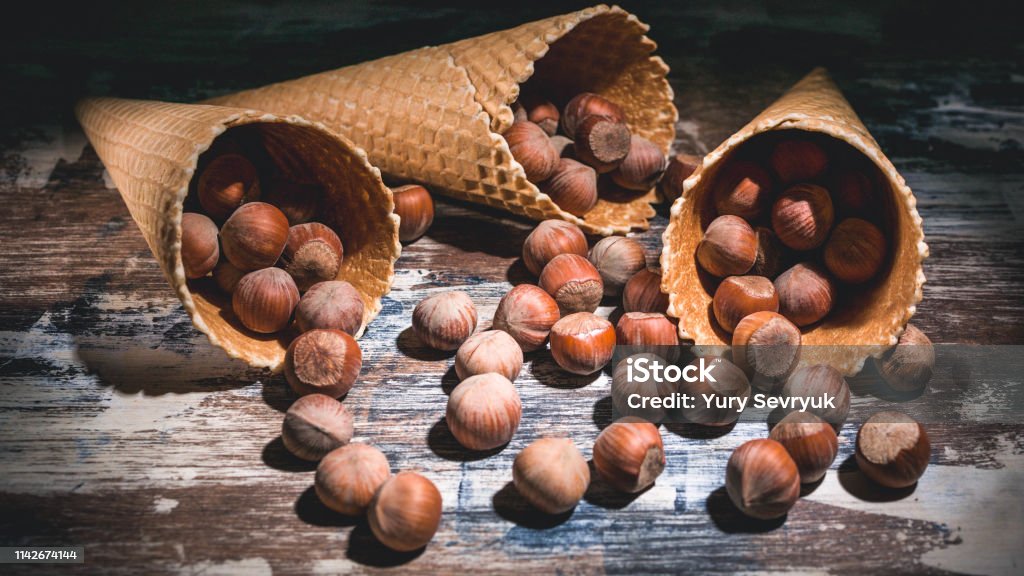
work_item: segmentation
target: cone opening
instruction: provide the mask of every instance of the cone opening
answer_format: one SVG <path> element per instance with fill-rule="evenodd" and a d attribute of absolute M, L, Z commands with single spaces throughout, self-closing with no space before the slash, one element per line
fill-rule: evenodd
<path fill-rule="evenodd" d="M 271 203 L 282 209 L 292 225 L 310 221 L 320 222 L 331 228 L 341 239 L 344 250 L 342 263 L 336 279 L 352 283 L 364 301 L 363 328 L 381 309 L 380 299 L 390 288 L 391 270 L 397 239 L 391 196 L 381 181 L 379 173 L 368 164 L 363 155 L 323 129 L 303 124 L 243 117 L 218 136 L 199 158 L 183 208 L 184 212 L 205 212 L 198 199 L 198 180 L 212 160 L 225 154 L 239 154 L 250 160 L 257 170 L 258 178 L 254 194 L 247 199 Z M 249 356 L 278 359 L 270 367 L 278 366 L 290 341 L 298 334 L 291 327 L 275 334 L 259 334 L 244 328 L 232 310 L 231 295 L 222 290 L 211 276 L 187 281 L 199 317 L 227 348 L 243 346 Z"/>
<path fill-rule="evenodd" d="M 717 215 L 715 191 L 736 177 L 730 169 L 739 162 L 752 162 L 763 166 L 771 172 L 768 159 L 776 144 L 782 141 L 802 140 L 818 144 L 828 155 L 828 171 L 811 182 L 828 189 L 833 202 L 835 214 L 833 228 L 848 218 L 859 218 L 876 225 L 884 237 L 886 249 L 881 266 L 871 280 L 861 283 L 834 282 L 837 289 L 834 307 L 824 319 L 802 328 L 804 344 L 851 344 L 876 345 L 879 332 L 871 327 L 894 318 L 902 318 L 915 289 L 919 258 L 913 211 L 907 208 L 902 194 L 885 175 L 881 166 L 861 151 L 842 140 L 822 133 L 793 130 L 775 130 L 756 135 L 729 150 L 722 158 L 704 168 L 696 185 L 688 191 L 686 201 L 682 204 L 678 224 L 681 282 L 673 289 L 678 292 L 681 286 L 699 285 L 702 289 L 687 291 L 687 298 L 698 299 L 689 309 L 702 311 L 697 318 L 684 319 L 685 330 L 700 344 L 728 344 L 732 337 L 718 325 L 713 310 L 713 295 L 722 279 L 708 273 L 696 262 L 697 249 L 706 228 Z M 867 202 L 859 207 L 840 197 L 841 183 L 850 174 L 862 174 L 870 192 Z M 824 244 L 812 250 L 801 252 L 786 248 L 781 271 L 799 262 L 813 262 L 824 268 Z M 767 209 L 750 223 L 754 226 L 772 228 L 770 202 Z M 789 187 L 779 182 L 777 175 L 773 175 L 772 203 Z"/>

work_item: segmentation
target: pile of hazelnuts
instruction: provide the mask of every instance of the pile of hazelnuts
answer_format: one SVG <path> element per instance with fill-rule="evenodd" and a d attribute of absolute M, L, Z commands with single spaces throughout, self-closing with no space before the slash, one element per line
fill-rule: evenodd
<path fill-rule="evenodd" d="M 515 121 L 503 134 L 514 158 L 523 167 L 529 181 L 535 184 L 563 210 L 577 216 L 583 216 L 594 207 L 600 196 L 622 200 L 638 196 L 654 187 L 666 169 L 666 159 L 659 147 L 645 138 L 631 133 L 622 107 L 597 94 L 584 92 L 571 99 L 561 111 L 549 100 L 526 93 L 513 106 Z"/>

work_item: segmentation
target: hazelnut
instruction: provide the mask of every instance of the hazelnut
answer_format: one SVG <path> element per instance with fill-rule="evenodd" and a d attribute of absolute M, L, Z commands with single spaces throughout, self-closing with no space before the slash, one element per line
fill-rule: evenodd
<path fill-rule="evenodd" d="M 618 166 L 611 174 L 612 180 L 621 187 L 632 190 L 641 191 L 647 191 L 654 187 L 661 178 L 666 168 L 667 160 L 660 147 L 643 137 L 636 135 L 631 135 L 629 151 L 626 156 Z"/>
<path fill-rule="evenodd" d="M 557 303 L 548 293 L 534 285 L 522 284 L 511 289 L 500 301 L 495 312 L 492 324 L 493 328 L 507 332 L 520 346 L 524 352 L 530 352 L 541 348 L 547 339 L 552 326 L 560 319 L 560 313 Z"/>
<path fill-rule="evenodd" d="M 564 133 L 571 136 L 576 133 L 578 125 L 586 118 L 593 115 L 605 116 L 619 122 L 625 122 L 625 115 L 621 107 L 599 95 L 588 92 L 584 92 L 571 99 L 564 109 L 561 118 L 561 123 Z"/>
<path fill-rule="evenodd" d="M 419 474 L 409 471 L 403 471 L 385 481 L 376 492 L 368 510 L 368 520 L 371 531 L 377 539 L 387 547 L 400 552 L 409 552 L 426 546 L 434 536 L 439 526 L 442 513 L 442 497 L 434 483 Z"/>
<path fill-rule="evenodd" d="M 675 383 L 663 378 L 656 378 L 648 372 L 647 378 L 635 371 L 631 379 L 629 373 L 631 365 L 642 359 L 649 365 L 656 361 L 665 366 L 667 360 L 657 354 L 644 352 L 631 355 L 617 363 L 613 371 L 611 387 L 611 398 L 614 416 L 629 417 L 658 424 L 668 416 L 667 410 L 659 404 L 656 408 L 650 404 L 642 404 L 638 407 L 630 406 L 630 396 L 636 393 L 641 399 L 664 398 L 677 392 Z"/>
<path fill-rule="evenodd" d="M 266 268 L 246 274 L 239 280 L 232 297 L 232 308 L 234 313 L 245 327 L 255 332 L 267 334 L 276 332 L 285 328 L 290 324 L 293 312 L 299 300 L 299 292 L 292 279 L 286 272 L 277 268 Z"/>
<path fill-rule="evenodd" d="M 226 259 L 222 259 L 213 270 L 213 277 L 217 285 L 227 294 L 233 294 L 240 280 L 247 273 L 240 270 L 228 261 Z"/>
<path fill-rule="evenodd" d="M 823 395 L 834 399 L 834 408 L 824 408 L 808 407 L 807 411 L 814 413 L 830 424 L 837 430 L 842 426 L 848 414 L 850 405 L 850 392 L 848 384 L 840 372 L 828 365 L 813 365 L 799 368 L 790 377 L 781 390 L 781 397 L 786 398 L 804 398 L 809 400 L 813 398 L 819 398 Z M 783 409 L 787 412 L 800 408 L 798 404 L 795 408 Z"/>
<path fill-rule="evenodd" d="M 263 190 L 262 199 L 278 208 L 287 218 L 291 225 L 303 224 L 314 219 L 319 211 L 321 198 L 325 195 L 324 189 L 319 183 L 311 182 L 302 182 L 281 176 L 273 177 L 268 186 Z"/>
<path fill-rule="evenodd" d="M 528 121 L 528 114 L 524 106 L 517 100 L 510 105 L 513 111 L 514 122 L 524 121 Z"/>
<path fill-rule="evenodd" d="M 561 254 L 577 254 L 586 257 L 588 247 L 586 237 L 576 224 L 559 220 L 544 220 L 526 238 L 523 245 L 523 261 L 528 270 L 538 277 L 549 261 Z"/>
<path fill-rule="evenodd" d="M 230 216 L 221 229 L 220 234 L 224 256 L 239 269 L 245 272 L 274 266 L 283 252 L 289 236 L 288 220 L 282 212 L 272 205 L 261 202 L 249 202 L 240 207 Z"/>
<path fill-rule="evenodd" d="M 546 194 L 563 210 L 577 216 L 582 216 L 591 210 L 596 204 L 598 199 L 597 182 L 597 175 L 593 168 L 569 158 L 560 158 L 558 167 L 549 179 L 540 186 L 541 191 Z"/>
<path fill-rule="evenodd" d="M 301 459 L 312 461 L 318 461 L 332 451 L 349 443 L 353 435 L 353 419 L 342 403 L 331 397 L 321 394 L 311 394 L 300 398 L 288 409 L 283 422 L 281 435 L 283 443 L 290 452 Z"/>
<path fill-rule="evenodd" d="M 341 241 L 335 232 L 324 224 L 315 222 L 293 226 L 289 230 L 288 239 L 281 256 L 282 267 L 293 277 L 300 291 L 305 291 L 318 282 L 333 280 L 337 277 L 343 258 L 343 247 Z"/>
<path fill-rule="evenodd" d="M 620 346 L 634 347 L 660 354 L 664 357 L 675 356 L 667 349 L 678 346 L 677 326 L 662 313 L 630 312 L 622 315 L 616 325 L 616 343 Z"/>
<path fill-rule="evenodd" d="M 874 414 L 863 424 L 857 435 L 855 457 L 861 471 L 870 479 L 883 486 L 891 488 L 902 488 L 914 485 L 923 474 L 929 462 L 931 449 L 929 439 L 924 427 L 910 416 L 896 411 L 887 411 Z"/>
<path fill-rule="evenodd" d="M 781 444 L 771 439 L 755 439 L 744 443 L 733 452 L 727 464 L 726 487 L 729 497 L 739 510 L 749 516 L 764 520 L 774 519 L 784 516 L 796 502 L 800 494 L 800 478 L 796 464 Z"/>
<path fill-rule="evenodd" d="M 741 320 L 733 334 L 732 343 L 733 360 L 747 375 L 751 380 L 752 385 L 763 390 L 774 391 L 794 370 L 799 360 L 800 354 L 801 334 L 799 328 L 782 315 L 768 311 L 761 311 L 750 315 Z"/>
<path fill-rule="evenodd" d="M 351 443 L 329 452 L 321 461 L 316 470 L 314 488 L 321 502 L 329 508 L 339 513 L 351 516 L 358 516 L 366 511 L 377 490 L 391 475 L 388 460 L 378 449 L 363 443 Z"/>
<path fill-rule="evenodd" d="M 450 291 L 433 295 L 422 300 L 413 310 L 412 326 L 415 333 L 424 344 L 438 350 L 449 351 L 456 350 L 475 330 L 477 323 L 477 312 L 474 304 L 468 295 L 460 291 Z"/>
<path fill-rule="evenodd" d="M 874 359 L 879 372 L 890 387 L 899 392 L 911 392 L 923 389 L 932 377 L 935 361 L 935 352 L 932 343 L 928 337 L 912 324 L 908 324 L 899 339 L 898 344 L 887 352 L 880 358 Z"/>
<path fill-rule="evenodd" d="M 348 334 L 339 330 L 327 329 L 316 329 L 302 334 L 293 340 L 286 353 L 284 371 L 287 381 L 294 392 L 299 395 L 318 393 L 338 398 L 347 394 L 354 384 L 360 372 L 362 364 L 362 353 L 356 341 Z"/>
<path fill-rule="evenodd" d="M 499 373 L 486 373 L 465 378 L 451 393 L 447 402 L 446 416 L 447 424 L 452 434 L 460 444 L 471 450 L 490 450 L 507 444 L 516 432 L 521 418 L 521 400 L 512 382 Z"/>
<path fill-rule="evenodd" d="M 296 308 L 295 317 L 298 329 L 302 332 L 318 329 L 335 329 L 343 331 L 353 336 L 357 334 L 363 323 L 364 304 L 359 292 L 349 282 L 332 280 L 315 284 L 302 296 Z"/>
<path fill-rule="evenodd" d="M 610 236 L 598 241 L 590 251 L 589 260 L 599 272 L 604 285 L 604 296 L 619 296 L 622 292 L 626 283 L 637 273 L 646 268 L 646 255 L 643 247 L 637 240 L 620 236 Z"/>
<path fill-rule="evenodd" d="M 562 254 L 551 260 L 544 268 L 539 279 L 539 286 L 553 297 L 564 315 L 576 312 L 593 312 L 599 305 L 603 295 L 604 289 L 600 274 L 587 258 L 574 254 Z"/>
<path fill-rule="evenodd" d="M 768 172 L 755 163 L 743 161 L 729 163 L 717 180 L 713 195 L 715 206 L 719 215 L 734 215 L 752 221 L 758 219 L 772 201 L 772 177 Z"/>
<path fill-rule="evenodd" d="M 597 173 L 607 173 L 615 169 L 626 157 L 630 150 L 631 142 L 631 136 L 628 128 L 624 123 L 605 116 L 592 115 L 581 121 L 577 127 L 573 137 L 575 155 L 583 162 L 594 168 Z"/>
<path fill-rule="evenodd" d="M 833 206 L 828 191 L 823 187 L 811 184 L 800 184 L 785 191 L 773 204 L 771 216 L 772 226 L 780 241 L 792 249 L 805 251 L 817 248 L 826 240 L 834 222 Z"/>
<path fill-rule="evenodd" d="M 844 215 L 862 215 L 867 214 L 874 202 L 873 185 L 871 179 L 862 171 L 850 169 L 846 169 L 837 174 L 833 180 L 832 186 L 833 200 L 837 212 Z"/>
<path fill-rule="evenodd" d="M 623 307 L 626 312 L 639 312 L 666 313 L 668 308 L 669 296 L 661 291 L 661 272 L 648 268 L 635 273 L 626 284 L 623 290 Z"/>
<path fill-rule="evenodd" d="M 593 450 L 593 462 L 598 475 L 616 490 L 628 493 L 639 493 L 652 485 L 665 468 L 666 460 L 662 439 L 657 427 L 649 422 L 638 422 L 628 419 L 612 423 L 601 432 L 597 438 Z"/>
<path fill-rule="evenodd" d="M 732 333 L 741 320 L 754 312 L 765 311 L 778 312 L 779 306 L 779 300 L 772 281 L 762 276 L 730 276 L 721 282 L 715 292 L 713 299 L 713 312 L 718 323 L 725 331 Z"/>
<path fill-rule="evenodd" d="M 682 408 L 682 414 L 688 422 L 704 426 L 728 426 L 739 418 L 741 413 L 737 411 L 738 405 L 733 403 L 749 397 L 751 390 L 750 382 L 744 372 L 737 366 L 724 358 L 705 356 L 694 360 L 689 364 L 698 368 L 702 360 L 707 365 L 712 365 L 711 375 L 715 380 L 688 382 L 680 379 L 677 390 L 697 399 L 692 408 Z M 715 395 L 714 403 L 708 407 L 704 400 L 704 395 Z"/>
<path fill-rule="evenodd" d="M 558 108 L 552 103 L 546 100 L 526 98 L 523 103 L 525 108 L 528 120 L 536 124 L 549 136 L 554 136 L 558 130 L 560 115 Z"/>
<path fill-rule="evenodd" d="M 224 221 L 242 204 L 256 199 L 259 194 L 257 171 L 254 165 L 244 157 L 237 154 L 226 154 L 213 158 L 200 175 L 197 184 L 197 195 L 204 212 L 211 218 L 218 221 Z"/>
<path fill-rule="evenodd" d="M 881 267 L 885 258 L 886 246 L 885 239 L 881 231 L 874 225 L 864 220 L 856 218 L 849 218 L 839 223 L 832 232 L 824 251 L 824 262 L 829 271 L 839 280 L 848 283 L 863 283 L 875 276 Z"/>
<path fill-rule="evenodd" d="M 515 122 L 503 135 L 508 144 L 511 153 L 514 158 L 523 168 L 529 181 L 538 183 L 550 178 L 559 166 L 559 155 L 550 141 L 547 134 L 537 125 L 528 121 Z"/>
<path fill-rule="evenodd" d="M 782 444 L 797 466 L 802 484 L 817 482 L 823 477 L 838 454 L 838 442 L 836 432 L 829 424 L 813 413 L 796 411 L 785 416 L 771 431 L 770 438 Z"/>
<path fill-rule="evenodd" d="M 718 216 L 708 225 L 696 251 L 697 260 L 703 269 L 713 276 L 722 277 L 745 274 L 753 267 L 757 256 L 757 237 L 752 227 L 741 217 L 730 215 Z"/>
<path fill-rule="evenodd" d="M 216 225 L 211 219 L 204 215 L 196 213 L 183 213 L 181 223 L 181 246 L 180 251 L 182 263 L 187 279 L 196 279 L 207 275 L 218 263 L 220 251 L 218 241 L 218 230 Z"/>
<path fill-rule="evenodd" d="M 608 363 L 612 356 L 616 342 L 614 328 L 610 322 L 589 312 L 579 312 L 564 317 L 554 324 L 550 334 L 552 355 L 557 364 L 565 370 L 574 374 L 587 375 L 596 372 Z"/>
<path fill-rule="evenodd" d="M 590 480 L 590 472 L 588 464 L 571 439 L 565 438 L 542 438 L 533 442 L 521 451 L 516 457 L 513 464 L 513 482 L 520 495 L 538 510 L 548 514 L 559 514 L 569 511 L 577 505 L 588 488 Z"/>
<path fill-rule="evenodd" d="M 551 136 L 551 142 L 561 158 L 571 158 L 573 151 L 573 141 L 567 137 L 559 135 Z"/>
<path fill-rule="evenodd" d="M 684 181 L 701 165 L 702 157 L 688 154 L 677 154 L 669 159 L 665 172 L 659 184 L 659 189 L 666 203 L 673 203 L 682 193 Z"/>
<path fill-rule="evenodd" d="M 758 227 L 754 230 L 757 237 L 757 253 L 754 264 L 748 273 L 752 275 L 763 276 L 774 280 L 784 269 L 783 265 L 785 256 L 783 248 L 772 230 L 764 227 Z"/>
<path fill-rule="evenodd" d="M 825 317 L 833 308 L 835 288 L 827 274 L 819 265 L 811 263 L 798 263 L 775 279 L 774 284 L 779 300 L 779 312 L 798 326 L 806 326 L 817 322 Z"/>
<path fill-rule="evenodd" d="M 769 159 L 772 169 L 783 184 L 789 184 L 817 179 L 824 175 L 828 167 L 829 160 L 827 155 L 820 145 L 808 140 L 799 139 L 795 140 L 784 140 L 775 145 Z"/>
<path fill-rule="evenodd" d="M 519 375 L 523 362 L 523 352 L 517 342 L 507 333 L 501 330 L 490 330 L 475 334 L 465 341 L 457 351 L 455 363 L 455 369 L 459 379 L 463 380 L 471 376 L 493 372 L 498 373 L 513 382 Z"/>
<path fill-rule="evenodd" d="M 427 189 L 419 185 L 404 185 L 392 189 L 395 206 L 395 213 L 400 216 L 399 233 L 400 242 L 412 242 L 423 236 L 430 227 L 434 218 L 434 204 L 431 196 Z"/>

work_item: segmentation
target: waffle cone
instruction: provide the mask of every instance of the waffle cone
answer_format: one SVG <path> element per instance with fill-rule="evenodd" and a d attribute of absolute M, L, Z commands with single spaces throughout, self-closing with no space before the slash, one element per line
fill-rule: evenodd
<path fill-rule="evenodd" d="M 363 328 L 381 310 L 381 297 L 389 291 L 394 275 L 393 263 L 401 253 L 391 191 L 382 183 L 379 171 L 369 163 L 363 151 L 322 126 L 297 117 L 282 117 L 255 111 L 204 105 L 191 105 L 103 98 L 82 101 L 75 112 L 91 143 L 115 182 L 132 216 L 196 328 L 231 356 L 255 366 L 279 370 L 292 334 L 289 330 L 269 336 L 245 330 L 231 311 L 230 297 L 220 291 L 209 277 L 187 282 L 180 255 L 181 217 L 200 155 L 225 131 L 236 128 L 257 141 L 274 161 L 322 185 L 325 191 L 319 219 L 336 229 L 344 244 L 346 254 L 338 277 L 351 283 L 362 295 L 365 306 Z"/>
<path fill-rule="evenodd" d="M 701 166 L 684 182 L 682 194 L 672 205 L 670 223 L 664 234 L 661 261 L 663 271 L 662 288 L 670 297 L 669 314 L 679 319 L 680 335 L 700 346 L 729 345 L 731 336 L 716 326 L 711 309 L 713 286 L 698 267 L 695 253 L 713 209 L 708 202 L 715 177 L 726 161 L 743 144 L 756 136 L 782 130 L 797 130 L 823 134 L 850 146 L 859 160 L 866 159 L 876 169 L 877 211 L 884 220 L 890 254 L 888 265 L 875 279 L 844 294 L 834 310 L 820 323 L 804 328 L 802 364 L 828 363 L 847 374 L 857 373 L 868 355 L 876 356 L 896 342 L 922 297 L 922 287 L 925 281 L 922 266 L 928 252 L 914 195 L 824 70 L 814 70 L 738 132 L 705 157 Z"/>
<path fill-rule="evenodd" d="M 596 92 L 623 106 L 631 131 L 652 140 L 667 153 L 673 139 L 676 111 L 664 61 L 652 54 L 657 45 L 645 36 L 648 26 L 620 8 L 602 5 L 438 47 L 427 47 L 365 63 L 209 100 L 220 105 L 249 107 L 281 114 L 296 114 L 325 124 L 366 150 L 371 161 L 387 175 L 399 180 L 420 182 L 445 195 L 500 208 L 536 220 L 556 218 L 574 222 L 589 233 L 606 235 L 647 228 L 656 194 L 652 191 L 621 201 L 603 199 L 581 219 L 564 211 L 527 179 L 523 168 L 514 160 L 501 133 L 511 125 L 514 115 L 509 105 L 518 98 L 520 85 L 528 81 L 542 87 L 559 106 L 581 91 Z"/>

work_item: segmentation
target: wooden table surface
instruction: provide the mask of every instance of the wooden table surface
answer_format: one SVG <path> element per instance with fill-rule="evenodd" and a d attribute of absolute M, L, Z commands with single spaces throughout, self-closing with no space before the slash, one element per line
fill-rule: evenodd
<path fill-rule="evenodd" d="M 102 17 L 81 7 L 61 16 L 49 41 L 30 43 L 46 27 L 33 21 L 7 35 L 5 103 L 0 125 L 0 456 L 0 546 L 85 546 L 86 564 L 48 567 L 55 573 L 282 573 L 499 571 L 504 572 L 911 572 L 1020 573 L 1024 562 L 1024 424 L 1020 415 L 1020 372 L 972 383 L 967 397 L 962 374 L 941 365 L 929 392 L 901 406 L 927 420 L 933 451 L 930 467 L 915 489 L 882 493 L 866 484 L 851 457 L 856 425 L 844 426 L 834 469 L 794 507 L 784 522 L 752 522 L 738 513 L 723 492 L 724 465 L 733 447 L 767 432 L 764 422 L 743 422 L 721 435 L 668 426 L 663 432 L 669 466 L 653 488 L 636 497 L 623 497 L 596 483 L 571 516 L 552 518 L 532 514 L 510 486 L 512 457 L 530 441 L 545 434 L 569 434 L 589 457 L 593 440 L 610 418 L 609 377 L 567 378 L 544 351 L 531 355 L 517 386 L 524 402 L 522 426 L 510 445 L 494 454 L 470 454 L 455 443 L 442 420 L 447 394 L 456 383 L 451 356 L 425 350 L 408 331 L 412 307 L 426 295 L 457 286 L 474 297 L 484 327 L 509 285 L 530 280 L 518 254 L 532 224 L 489 209 L 438 199 L 436 222 L 427 236 L 404 248 L 393 290 L 363 340 L 364 372 L 345 404 L 356 415 L 356 438 L 382 448 L 395 469 L 417 469 L 437 483 L 445 502 L 440 532 L 423 552 L 396 555 L 375 542 L 365 524 L 328 512 L 312 492 L 313 467 L 287 454 L 278 435 L 283 412 L 294 398 L 284 381 L 230 360 L 194 329 L 70 114 L 69 103 L 85 92 L 185 101 L 510 26 L 580 5 L 557 1 L 500 11 L 480 6 L 429 8 L 406 2 L 327 4 L 307 1 L 281 8 L 254 2 L 222 3 L 201 14 L 194 4 L 106 11 Z M 916 12 L 911 4 L 870 6 L 857 13 L 835 1 L 807 11 L 743 2 L 716 7 L 635 6 L 670 66 L 680 117 L 676 149 L 703 154 L 736 130 L 817 63 L 828 65 L 858 112 L 915 192 L 931 252 L 923 300 L 913 321 L 938 343 L 1015 346 L 1024 343 L 1024 89 L 1023 50 L 1009 23 L 983 1 L 965 10 Z M 881 401 L 854 380 L 853 420 L 861 420 Z M 655 260 L 666 220 L 663 208 L 648 231 L 637 235 Z"/>

